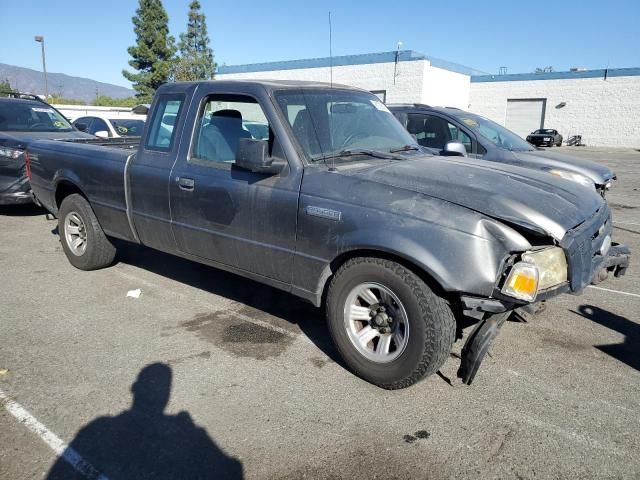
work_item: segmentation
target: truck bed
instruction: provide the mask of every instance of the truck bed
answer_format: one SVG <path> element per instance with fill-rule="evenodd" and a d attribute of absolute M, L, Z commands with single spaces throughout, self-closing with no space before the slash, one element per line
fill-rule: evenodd
<path fill-rule="evenodd" d="M 60 141 L 68 142 L 76 144 L 84 144 L 132 150 L 136 150 L 139 145 L 141 137 L 130 137 L 112 138 L 106 139 L 97 137 L 95 138 L 87 139 L 83 138 L 69 139 L 61 139 Z"/>
<path fill-rule="evenodd" d="M 49 210 L 55 213 L 60 205 L 55 192 L 59 185 L 74 185 L 92 200 L 92 206 L 104 229 L 109 235 L 127 239 L 133 238 L 126 216 L 126 203 L 124 182 L 125 176 L 125 166 L 128 158 L 136 153 L 139 139 L 97 139 L 75 139 L 70 141 L 48 140 L 40 140 L 30 143 L 27 148 L 31 165 L 31 183 L 33 191 L 39 201 Z"/>

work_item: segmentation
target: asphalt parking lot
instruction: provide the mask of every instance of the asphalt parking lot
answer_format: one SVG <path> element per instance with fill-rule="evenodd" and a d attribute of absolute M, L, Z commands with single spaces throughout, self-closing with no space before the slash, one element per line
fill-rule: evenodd
<path fill-rule="evenodd" d="M 0 408 L 0 479 L 75 478 L 66 461 L 59 460 L 50 446 L 61 438 L 89 464 L 99 466 L 109 478 L 120 478 L 123 470 L 134 478 L 351 478 L 640 478 L 640 272 L 635 258 L 626 277 L 587 289 L 582 296 L 565 295 L 551 302 L 545 312 L 529 323 L 507 322 L 471 387 L 463 386 L 455 377 L 459 360 L 452 355 L 440 374 L 402 391 L 384 391 L 353 376 L 337 362 L 320 311 L 289 295 L 217 270 L 134 246 L 124 248 L 115 267 L 93 272 L 80 272 L 67 263 L 55 231 L 56 224 L 33 206 L 0 210 L 0 402 L 13 408 Z M 629 245 L 637 258 L 640 254 L 640 151 L 563 147 L 561 151 L 604 161 L 618 172 L 619 180 L 608 198 L 614 215 L 616 241 Z M 97 473 L 84 463 L 86 477 L 97 478 Z M 126 297 L 134 289 L 142 290 L 139 298 Z"/>

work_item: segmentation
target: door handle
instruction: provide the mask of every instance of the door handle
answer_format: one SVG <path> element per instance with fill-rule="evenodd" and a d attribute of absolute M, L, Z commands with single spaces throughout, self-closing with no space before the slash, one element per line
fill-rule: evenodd
<path fill-rule="evenodd" d="M 195 186 L 195 182 L 194 179 L 190 178 L 180 177 L 176 177 L 176 180 L 180 189 L 188 191 L 193 191 Z"/>

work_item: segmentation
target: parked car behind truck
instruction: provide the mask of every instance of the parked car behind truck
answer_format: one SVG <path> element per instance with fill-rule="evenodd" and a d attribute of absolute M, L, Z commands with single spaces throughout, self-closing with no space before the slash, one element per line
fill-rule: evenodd
<path fill-rule="evenodd" d="M 553 129 L 537 129 L 526 137 L 527 142 L 531 143 L 532 145 L 553 147 L 554 145 L 559 147 L 562 146 L 563 137 L 557 130 Z"/>
<path fill-rule="evenodd" d="M 330 334 L 347 367 L 363 378 L 388 390 L 405 387 L 438 370 L 448 357 L 456 335 L 456 320 L 463 314 L 479 322 L 464 348 L 459 376 L 470 384 L 489 344 L 512 309 L 570 291 L 579 292 L 592 282 L 624 274 L 629 260 L 628 248 L 613 243 L 610 209 L 600 196 L 584 186 L 531 170 L 466 158 L 447 158 L 425 154 L 378 98 L 367 92 L 333 84 L 275 81 L 218 81 L 164 85 L 158 90 L 137 152 L 66 142 L 38 141 L 28 146 L 32 186 L 39 201 L 58 218 L 62 246 L 70 263 L 86 271 L 111 265 L 116 255 L 114 237 L 221 268 L 290 292 L 326 309 Z M 253 139 L 242 126 L 244 117 L 268 125 L 269 139 Z M 171 114 L 172 129 L 164 128 Z"/>
<path fill-rule="evenodd" d="M 546 172 L 594 188 L 604 197 L 616 177 L 614 172 L 602 164 L 536 148 L 513 132 L 487 118 L 455 108 L 445 107 L 433 107 L 421 104 L 397 104 L 388 106 L 394 114 L 410 133 L 415 135 L 419 144 L 431 149 L 434 153 L 445 152 L 445 146 L 450 142 L 458 142 L 463 144 L 467 155 L 472 157 L 500 163 L 520 166 Z"/>
<path fill-rule="evenodd" d="M 12 93 L 10 97 L 0 98 L 0 205 L 32 203 L 31 189 L 27 178 L 23 154 L 26 143 L 31 139 L 46 138 L 56 139 L 71 138 L 92 138 L 89 135 L 79 132 L 66 120 L 62 114 L 35 95 Z"/>

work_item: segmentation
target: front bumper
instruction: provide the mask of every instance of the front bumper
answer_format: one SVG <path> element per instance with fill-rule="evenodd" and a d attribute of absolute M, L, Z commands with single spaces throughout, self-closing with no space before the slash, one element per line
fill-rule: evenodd
<path fill-rule="evenodd" d="M 540 138 L 532 138 L 527 140 L 530 143 L 536 146 L 554 145 L 554 141 L 553 139 L 549 140 L 544 140 Z"/>
<path fill-rule="evenodd" d="M 631 255 L 629 247 L 613 242 L 607 250 L 606 246 L 610 240 L 613 229 L 609 208 L 606 204 L 588 220 L 566 234 L 560 245 L 564 250 L 567 258 L 568 268 L 568 281 L 549 289 L 538 292 L 535 302 L 549 299 L 564 293 L 580 294 L 589 284 L 598 284 L 606 280 L 611 274 L 615 277 L 619 277 L 625 274 L 630 263 Z M 487 314 L 495 314 L 519 308 L 527 303 L 506 296 L 496 289 L 491 299 L 465 295 L 461 296 L 462 310 L 466 315 L 480 319 Z"/>
<path fill-rule="evenodd" d="M 0 205 L 10 205 L 32 203 L 33 201 L 31 191 L 31 187 L 27 178 L 24 177 L 20 179 L 16 179 L 16 181 L 0 192 Z"/>

